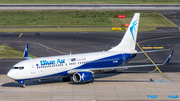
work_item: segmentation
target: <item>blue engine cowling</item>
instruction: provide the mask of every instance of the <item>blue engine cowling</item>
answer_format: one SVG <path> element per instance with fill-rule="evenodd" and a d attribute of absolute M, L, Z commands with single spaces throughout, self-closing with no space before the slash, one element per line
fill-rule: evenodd
<path fill-rule="evenodd" d="M 77 72 L 73 74 L 73 81 L 76 82 L 86 82 L 93 81 L 93 74 L 90 72 L 83 71 L 81 72 Z"/>

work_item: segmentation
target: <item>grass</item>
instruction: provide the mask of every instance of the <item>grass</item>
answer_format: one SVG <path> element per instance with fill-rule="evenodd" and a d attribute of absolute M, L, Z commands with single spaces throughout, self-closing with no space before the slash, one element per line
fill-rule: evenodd
<path fill-rule="evenodd" d="M 116 32 L 111 30 L 113 29 L 109 28 L 58 28 L 60 29 L 56 28 L 9 28 L 7 29 L 1 29 L 0 32 Z M 155 28 L 139 28 L 138 31 L 154 31 L 157 29 Z M 123 29 L 120 31 L 117 32 L 124 32 L 126 31 L 125 28 L 121 28 Z"/>
<path fill-rule="evenodd" d="M 23 56 L 23 52 L 16 50 L 11 47 L 4 45 L 0 45 L 0 58 L 22 58 Z M 36 58 L 36 56 L 30 55 L 29 56 L 29 57 Z"/>
<path fill-rule="evenodd" d="M 179 4 L 180 2 L 179 0 L 0 0 L 0 4 Z"/>
<path fill-rule="evenodd" d="M 137 11 L 132 11 L 114 10 L 1 10 L 0 13 L 0 27 L 52 27 L 56 26 L 56 28 L 60 22 L 62 26 L 67 27 L 65 26 L 84 27 L 118 27 L 122 24 L 129 24 L 133 16 Z M 164 17 L 159 13 L 147 11 L 139 11 L 137 12 L 141 13 L 139 27 L 178 27 Z M 125 15 L 128 17 L 126 18 L 114 18 L 114 15 Z"/>

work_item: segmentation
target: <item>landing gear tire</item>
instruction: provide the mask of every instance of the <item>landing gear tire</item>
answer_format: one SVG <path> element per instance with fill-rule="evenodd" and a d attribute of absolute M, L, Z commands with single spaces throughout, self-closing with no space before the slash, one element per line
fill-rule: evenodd
<path fill-rule="evenodd" d="M 20 86 L 23 88 L 25 88 L 25 84 L 23 83 L 22 82 Z"/>
<path fill-rule="evenodd" d="M 68 82 L 72 79 L 69 77 L 63 77 L 62 80 L 64 82 Z"/>

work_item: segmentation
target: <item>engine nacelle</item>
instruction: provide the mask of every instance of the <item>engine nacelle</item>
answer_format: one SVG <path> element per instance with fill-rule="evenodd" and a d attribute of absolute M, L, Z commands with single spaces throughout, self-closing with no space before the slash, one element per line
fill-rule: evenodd
<path fill-rule="evenodd" d="M 93 78 L 93 74 L 90 72 L 83 71 L 81 72 L 77 72 L 73 74 L 73 81 L 76 82 L 87 82 L 92 80 Z"/>

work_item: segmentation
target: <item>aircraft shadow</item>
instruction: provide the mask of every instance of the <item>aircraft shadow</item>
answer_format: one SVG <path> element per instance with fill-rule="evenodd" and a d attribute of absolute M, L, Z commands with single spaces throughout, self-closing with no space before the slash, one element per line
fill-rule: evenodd
<path fill-rule="evenodd" d="M 41 80 L 41 82 L 40 82 L 37 80 L 35 80 L 25 81 L 26 86 L 40 85 L 48 84 L 55 83 L 63 82 L 59 79 L 52 79 L 54 80 L 50 79 L 45 79 L 47 80 Z M 19 83 L 11 82 L 7 82 L 9 83 L 5 83 L 0 86 L 2 87 L 20 87 L 20 84 Z"/>
<path fill-rule="evenodd" d="M 123 72 L 112 72 L 110 73 L 100 73 L 95 75 L 94 82 L 147 82 L 149 81 L 135 80 L 99 80 L 97 79 L 103 78 L 115 76 L 120 74 Z M 40 82 L 37 80 L 32 80 L 26 81 L 26 86 L 41 85 L 54 83 L 58 83 L 62 82 L 62 80 L 58 78 L 52 78 L 48 79 L 41 80 L 41 82 Z M 5 83 L 0 86 L 2 87 L 20 87 L 20 84 L 19 83 L 11 82 L 7 82 L 9 83 Z M 80 85 L 84 84 L 82 85 L 89 84 L 85 82 L 79 83 L 77 83 L 73 82 L 72 77 L 71 80 L 68 84 L 76 85 Z"/>
<path fill-rule="evenodd" d="M 45 81 L 40 82 L 36 81 L 31 81 L 33 82 L 30 81 L 26 82 L 26 86 L 41 85 L 55 83 L 59 83 L 63 81 L 57 80 L 59 81 L 55 80 L 57 81 L 47 80 Z M 94 82 L 148 82 L 151 80 L 147 81 L 149 80 L 94 80 Z M 9 83 L 5 83 L 0 86 L 2 87 L 20 87 L 20 84 L 19 83 L 11 82 L 7 82 Z M 68 84 L 77 85 L 81 85 L 84 84 L 82 85 L 90 84 L 85 82 L 80 83 L 76 83 L 71 80 Z"/>
<path fill-rule="evenodd" d="M 149 80 L 94 80 L 94 82 L 149 82 Z"/>

